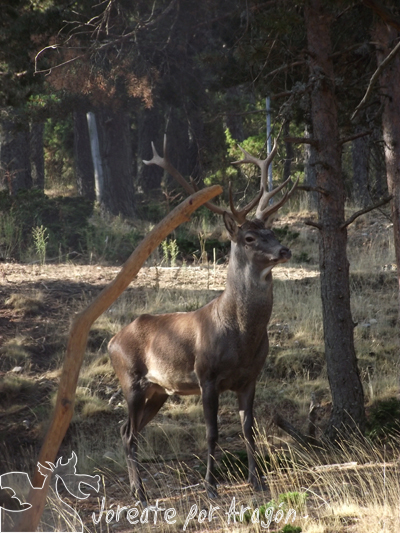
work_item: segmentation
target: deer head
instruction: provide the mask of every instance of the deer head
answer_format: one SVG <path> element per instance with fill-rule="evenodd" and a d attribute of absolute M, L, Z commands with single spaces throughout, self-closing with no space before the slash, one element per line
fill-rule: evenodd
<path fill-rule="evenodd" d="M 258 166 L 261 170 L 260 191 L 246 206 L 239 210 L 234 205 L 231 182 L 229 186 L 229 197 L 230 211 L 209 202 L 204 205 L 213 212 L 223 216 L 224 223 L 234 247 L 237 243 L 241 252 L 235 254 L 242 257 L 246 262 L 259 270 L 263 279 L 265 278 L 276 264 L 288 261 L 291 256 L 289 249 L 281 245 L 270 229 L 275 215 L 280 208 L 285 204 L 295 191 L 298 183 L 298 178 L 292 188 L 284 193 L 280 200 L 271 205 L 271 199 L 289 183 L 290 178 L 268 193 L 268 169 L 277 151 L 277 141 L 275 140 L 273 148 L 266 159 L 258 159 L 239 146 L 244 156 L 242 160 L 232 163 L 236 165 L 252 163 Z M 163 158 L 158 154 L 152 142 L 153 159 L 143 162 L 147 165 L 156 164 L 165 170 L 185 189 L 188 194 L 193 194 L 197 189 L 194 183 L 190 184 L 170 162 L 167 155 L 167 138 L 164 134 Z M 257 206 L 254 220 L 248 220 L 246 216 Z"/>

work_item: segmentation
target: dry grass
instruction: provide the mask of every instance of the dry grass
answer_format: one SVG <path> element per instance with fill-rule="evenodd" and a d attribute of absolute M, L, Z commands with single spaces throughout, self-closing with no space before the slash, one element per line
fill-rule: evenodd
<path fill-rule="evenodd" d="M 42 292 L 36 291 L 32 295 L 20 294 L 19 293 L 13 294 L 5 300 L 5 306 L 8 307 L 14 311 L 21 314 L 25 316 L 38 314 L 44 307 L 44 296 Z"/>
<path fill-rule="evenodd" d="M 363 447 L 349 442 L 340 450 L 326 452 L 298 449 L 286 436 L 270 425 L 270 414 L 275 408 L 301 430 L 306 431 L 308 411 L 312 394 L 320 403 L 319 436 L 329 419 L 330 395 L 325 365 L 319 284 L 317 231 L 304 228 L 301 219 L 310 216 L 305 211 L 298 216 L 288 215 L 277 223 L 297 227 L 300 235 L 290 244 L 294 259 L 289 265 L 274 269 L 274 309 L 269 329 L 271 342 L 270 355 L 259 379 L 255 404 L 255 411 L 260 433 L 258 439 L 261 456 L 270 456 L 271 464 L 265 475 L 270 490 L 264 495 L 253 494 L 235 470 L 221 480 L 220 498 L 211 504 L 220 507 L 212 521 L 199 522 L 197 516 L 189 522 L 186 530 L 204 531 L 265 530 L 260 524 L 227 524 L 227 513 L 234 497 L 239 508 L 242 504 L 255 508 L 289 492 L 308 493 L 306 508 L 299 511 L 295 523 L 305 533 L 330 533 L 397 532 L 400 512 L 398 450 L 378 443 Z M 82 471 L 94 473 L 96 469 L 104 476 L 106 507 L 135 504 L 130 496 L 124 456 L 119 435 L 119 428 L 126 416 L 126 408 L 106 352 L 107 342 L 119 329 L 142 313 L 190 311 L 206 303 L 223 289 L 226 267 L 212 265 L 208 268 L 144 268 L 125 293 L 93 326 L 79 383 L 76 414 L 61 453 L 67 457 L 72 449 L 76 451 Z M 24 277 L 34 280 L 31 285 L 45 287 L 9 295 L 5 309 L 20 323 L 15 334 L 3 340 L 1 351 L 3 373 L 20 364 L 24 369 L 23 377 L 7 373 L 0 384 L 3 414 L 12 415 L 14 406 L 35 405 L 41 389 L 40 403 L 47 402 L 47 409 L 24 412 L 5 429 L 13 438 L 11 447 L 24 432 L 24 422 L 29 423 L 29 438 L 33 444 L 42 436 L 47 422 L 50 395 L 55 393 L 59 369 L 52 368 L 40 374 L 32 370 L 30 361 L 32 334 L 21 330 L 28 322 L 43 324 L 54 280 L 63 279 L 68 306 L 60 306 L 56 331 L 52 333 L 42 325 L 41 346 L 56 336 L 65 338 L 70 317 L 91 301 L 99 286 L 113 278 L 118 268 L 70 265 L 45 266 L 41 269 L 14 264 L 8 271 L 2 267 L 6 282 L 13 287 Z M 355 329 L 355 342 L 368 408 L 377 400 L 398 396 L 398 376 L 397 287 L 391 229 L 385 218 L 370 215 L 350 227 L 349 242 L 353 318 L 358 324 Z M 140 454 L 151 498 L 177 510 L 176 523 L 169 526 L 164 520 L 156 525 L 159 531 L 181 531 L 192 506 L 208 510 L 210 505 L 201 483 L 206 453 L 205 431 L 201 405 L 195 396 L 167 402 L 159 414 L 142 434 Z M 237 452 L 244 449 L 235 394 L 225 394 L 221 396 L 219 416 L 220 438 L 217 459 L 226 451 Z M 90 512 L 99 510 L 94 497 L 81 511 L 91 531 L 132 531 L 126 520 L 113 529 L 114 522 L 93 528 Z M 135 528 L 146 531 L 155 528 L 154 524 L 137 524 Z M 269 531 L 279 530 L 284 524 L 272 522 Z M 319 468 L 319 466 L 350 463 L 345 467 Z M 6 462 L 14 465 L 8 446 Z M 27 458 L 31 469 L 36 453 Z M 50 355 L 57 362 L 61 350 Z"/>

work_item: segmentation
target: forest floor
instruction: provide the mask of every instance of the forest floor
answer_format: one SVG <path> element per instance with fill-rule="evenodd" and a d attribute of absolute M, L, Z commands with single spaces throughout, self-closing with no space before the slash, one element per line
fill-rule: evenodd
<path fill-rule="evenodd" d="M 355 447 L 329 453 L 301 449 L 270 422 L 274 407 L 300 429 L 307 427 L 307 414 L 311 393 L 315 392 L 320 403 L 319 436 L 329 417 L 330 399 L 324 363 L 318 298 L 319 284 L 315 230 L 302 230 L 290 246 L 300 260 L 274 268 L 275 306 L 270 326 L 271 361 L 261 376 L 256 404 L 256 415 L 260 430 L 258 441 L 265 463 L 267 493 L 254 493 L 241 477 L 239 463 L 221 467 L 220 496 L 210 504 L 201 484 L 206 453 L 204 424 L 198 398 L 173 398 L 146 429 L 140 453 L 145 472 L 144 478 L 152 503 L 158 498 L 160 507 L 176 510 L 175 523 L 170 525 L 162 511 L 154 524 L 154 511 L 145 512 L 140 507 L 135 529 L 169 531 L 196 530 L 219 531 L 232 530 L 233 510 L 240 511 L 242 505 L 254 509 L 274 499 L 274 516 L 269 527 L 261 523 L 247 524 L 237 515 L 235 528 L 280 531 L 291 507 L 298 509 L 295 524 L 307 533 L 362 532 L 370 524 L 368 531 L 398 531 L 400 505 L 393 507 L 393 495 L 398 502 L 399 478 L 398 450 L 387 447 Z M 86 307 L 119 272 L 116 266 L 69 264 L 26 265 L 0 262 L 0 474 L 12 470 L 32 473 L 48 423 L 57 388 L 69 329 L 74 315 Z M 126 408 L 106 353 L 107 342 L 121 327 L 142 312 L 185 311 L 195 309 L 220 293 L 224 288 L 227 266 L 211 264 L 207 266 L 143 267 L 121 298 L 92 328 L 77 393 L 76 412 L 60 451 L 64 461 L 74 450 L 78 458 L 78 471 L 102 475 L 101 497 L 92 492 L 89 499 L 78 503 L 77 509 L 88 531 L 133 531 L 125 514 L 115 517 L 118 506 L 135 507 L 136 503 L 129 494 L 128 479 L 118 430 L 126 415 Z M 390 378 L 398 354 L 394 320 L 397 312 L 395 273 L 392 266 L 390 226 L 385 219 L 375 217 L 357 225 L 349 235 L 353 255 L 366 270 L 358 266 L 353 269 L 354 315 L 360 325 L 356 336 L 361 372 L 371 405 L 377 396 L 398 395 Z M 219 419 L 220 431 L 219 463 L 230 453 L 239 456 L 244 448 L 234 395 L 226 394 L 221 402 Z M 307 503 L 290 500 L 289 493 L 308 494 Z M 283 520 L 275 522 L 279 509 L 285 510 Z M 104 497 L 104 510 L 100 522 L 96 522 Z M 210 521 L 210 505 L 218 507 Z M 301 314 L 293 309 L 298 305 L 305 308 Z M 280 222 L 294 224 L 291 218 Z"/>

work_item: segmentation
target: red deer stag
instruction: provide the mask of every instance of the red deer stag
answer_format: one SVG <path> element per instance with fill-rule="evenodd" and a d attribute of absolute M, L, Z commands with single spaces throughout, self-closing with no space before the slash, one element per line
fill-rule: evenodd
<path fill-rule="evenodd" d="M 205 419 L 208 448 L 206 487 L 209 498 L 217 495 L 214 473 L 214 457 L 218 434 L 217 417 L 220 392 L 231 390 L 237 394 L 241 422 L 248 455 L 249 469 L 249 481 L 257 491 L 263 487 L 256 465 L 253 426 L 253 404 L 256 382 L 269 350 L 267 327 L 271 314 L 273 302 L 271 271 L 273 267 L 290 259 L 291 251 L 280 244 L 269 227 L 268 220 L 290 197 L 297 184 L 276 203 L 270 206 L 270 199 L 288 183 L 285 182 L 271 192 L 267 192 L 267 169 L 276 151 L 276 145 L 266 160 L 259 160 L 241 149 L 245 157 L 236 163 L 254 163 L 261 168 L 261 190 L 259 195 L 240 211 L 235 209 L 230 188 L 230 213 L 211 203 L 206 204 L 209 209 L 222 215 L 232 244 L 225 291 L 205 306 L 193 312 L 140 316 L 111 339 L 108 347 L 111 360 L 128 404 L 129 417 L 120 430 L 126 453 L 131 490 L 144 504 L 146 497 L 138 467 L 137 450 L 138 434 L 153 418 L 170 395 L 201 395 Z M 170 173 L 190 194 L 194 192 L 192 187 L 168 161 L 164 138 L 164 158 L 158 155 L 153 145 L 153 159 L 144 163 L 159 165 Z M 247 220 L 246 215 L 258 204 L 255 220 Z"/>

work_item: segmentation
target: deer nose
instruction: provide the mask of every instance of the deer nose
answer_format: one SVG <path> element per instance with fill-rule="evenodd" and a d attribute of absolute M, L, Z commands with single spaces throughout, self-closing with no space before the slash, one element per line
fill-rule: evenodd
<path fill-rule="evenodd" d="M 286 247 L 282 247 L 279 253 L 280 257 L 283 259 L 288 260 L 290 259 L 292 254 L 291 253 L 290 249 Z"/>

